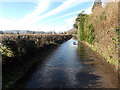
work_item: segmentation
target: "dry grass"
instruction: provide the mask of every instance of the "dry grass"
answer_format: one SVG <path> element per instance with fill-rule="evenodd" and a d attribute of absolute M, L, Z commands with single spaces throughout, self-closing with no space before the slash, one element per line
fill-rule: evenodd
<path fill-rule="evenodd" d="M 118 6 L 118 2 L 113 2 L 109 3 L 106 7 L 102 8 L 98 8 L 93 11 L 93 13 L 90 18 L 90 24 L 91 22 L 94 26 L 95 30 L 95 43 L 94 47 L 96 47 L 96 49 L 108 59 L 114 62 L 113 60 L 117 60 L 118 63 L 119 57 L 118 53 L 119 43 L 118 38 L 119 36 L 117 35 L 116 28 L 119 28 L 118 21 L 119 20 L 118 15 L 119 17 L 118 11 L 119 7 Z M 113 39 L 116 38 L 116 40 Z"/>

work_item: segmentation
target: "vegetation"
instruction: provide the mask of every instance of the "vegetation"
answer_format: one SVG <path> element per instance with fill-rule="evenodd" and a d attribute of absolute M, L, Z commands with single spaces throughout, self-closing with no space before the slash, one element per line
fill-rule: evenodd
<path fill-rule="evenodd" d="M 90 24 L 89 26 L 88 24 L 88 28 L 87 32 L 88 30 L 87 38 L 86 38 L 88 42 L 88 43 L 92 44 L 93 43 L 95 38 L 94 37 L 94 28 L 92 24 Z"/>
<path fill-rule="evenodd" d="M 73 25 L 74 28 L 78 29 L 78 26 L 75 22 Z"/>
<path fill-rule="evenodd" d="M 103 57 L 107 60 L 106 61 L 112 64 L 118 71 L 119 64 L 118 66 L 119 58 L 119 48 L 120 42 L 119 38 L 120 32 L 120 28 L 118 22 L 119 17 L 118 16 L 118 2 L 114 2 L 108 3 L 103 9 L 101 0 L 95 0 L 95 2 L 92 9 L 92 14 L 85 14 L 84 11 L 77 16 L 75 24 L 73 25 L 78 31 L 78 40 L 81 41 L 89 46 L 91 46 L 91 48 L 97 52 Z M 111 8 L 112 7 L 114 8 Z"/>
<path fill-rule="evenodd" d="M 76 18 L 77 23 L 78 22 L 79 22 L 77 26 L 75 27 L 78 27 L 78 36 L 81 42 L 82 41 L 87 41 L 87 42 L 92 44 L 94 41 L 94 28 L 92 24 L 89 24 L 89 20 L 88 22 L 89 18 L 89 15 L 85 14 L 83 12 L 77 15 L 79 16 Z"/>
<path fill-rule="evenodd" d="M 102 13 L 100 16 L 100 20 L 106 20 L 107 18 L 106 14 L 107 13 L 103 12 Z"/>
<path fill-rule="evenodd" d="M 65 34 L 57 35 L 40 35 L 42 34 L 37 35 L 29 34 L 25 35 L 15 34 L 3 34 L 2 37 L 2 43 L 0 43 L 0 51 L 2 54 L 2 60 L 3 76 L 3 88 L 5 88 L 9 87 L 27 71 L 32 64 L 36 62 L 37 61 L 32 61 L 32 59 L 27 59 L 27 57 L 33 58 L 32 57 L 33 55 L 39 52 L 44 53 L 42 52 L 41 52 L 41 48 L 47 47 L 49 45 L 56 45 L 62 43 L 62 42 L 67 40 L 71 38 L 71 35 L 63 35 Z"/>

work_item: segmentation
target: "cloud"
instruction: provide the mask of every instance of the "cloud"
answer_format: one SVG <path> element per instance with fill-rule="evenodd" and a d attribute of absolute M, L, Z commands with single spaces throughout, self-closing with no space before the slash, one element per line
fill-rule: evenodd
<path fill-rule="evenodd" d="M 28 22 L 35 18 L 36 17 L 37 17 L 41 14 L 45 12 L 48 8 L 50 3 L 50 0 L 38 0 L 37 5 L 38 3 L 38 5 L 35 10 L 31 13 L 30 13 L 27 15 L 21 20 L 19 21 L 22 22 Z"/>
<path fill-rule="evenodd" d="M 69 18 L 64 21 L 69 25 L 73 24 L 77 16 L 74 17 L 70 18 Z"/>
<path fill-rule="evenodd" d="M 65 22 L 68 24 L 69 28 L 72 28 L 73 25 L 77 16 L 74 16 L 74 17 L 66 19 Z M 85 10 L 86 15 L 87 14 L 91 14 L 92 12 L 93 3 L 89 8 Z M 84 10 L 80 10 L 80 11 L 75 12 L 64 15 L 63 14 L 63 18 L 64 16 L 68 16 L 76 13 L 82 13 L 80 12 Z M 62 16 L 61 15 L 61 17 L 62 17 Z"/>
<path fill-rule="evenodd" d="M 63 25 L 65 24 L 55 25 L 50 23 L 48 24 L 49 23 L 43 24 L 41 23 L 37 24 L 33 23 L 35 24 L 31 24 L 27 23 L 29 24 L 19 23 L 21 24 L 17 23 L 17 20 L 11 20 L 13 21 L 5 19 L 0 19 L 0 30 L 4 31 L 5 30 L 25 30 L 40 31 L 46 31 L 44 32 L 51 31 L 57 31 L 55 32 L 63 31 L 67 30 L 67 26 Z"/>
<path fill-rule="evenodd" d="M 93 3 L 89 8 L 85 10 L 85 14 L 92 14 L 92 11 Z"/>
<path fill-rule="evenodd" d="M 68 9 L 73 7 L 79 4 L 82 4 L 83 2 L 76 0 L 68 0 L 66 1 L 61 5 L 58 7 L 47 13 L 42 16 L 38 17 L 31 22 L 36 22 L 40 20 L 50 16 L 61 12 Z M 89 0 L 84 0 L 87 1 Z"/>
<path fill-rule="evenodd" d="M 73 16 L 75 17 L 69 18 L 63 21 L 68 25 L 66 26 L 70 29 L 73 28 L 73 24 L 75 23 L 75 20 L 77 16 Z"/>
<path fill-rule="evenodd" d="M 75 15 L 78 16 L 76 15 L 80 13 L 84 10 L 80 10 L 75 12 L 70 13 L 60 16 L 50 19 L 44 22 L 49 22 L 53 21 L 57 19 L 63 18 L 71 15 Z"/>
<path fill-rule="evenodd" d="M 69 28 L 67 27 L 72 28 L 72 24 L 73 24 L 76 17 L 69 18 L 65 20 L 65 23 L 67 24 L 63 25 L 58 25 L 60 26 L 52 25 L 45 25 L 47 24 L 43 25 L 42 23 L 38 24 L 34 23 L 40 20 L 48 17 L 61 12 L 65 10 L 69 9 L 79 4 L 82 4 L 83 2 L 76 0 L 68 0 L 63 2 L 63 4 L 56 8 L 41 16 L 38 16 L 45 12 L 48 8 L 51 1 L 49 0 L 47 0 L 49 2 L 45 2 L 47 1 L 45 0 L 39 0 L 38 5 L 35 10 L 35 11 L 26 16 L 21 20 L 12 20 L 0 19 L 0 29 L 3 30 L 19 30 L 17 29 L 22 30 L 33 30 L 48 31 L 54 30 L 57 31 L 62 31 L 60 30 L 64 31 L 68 29 Z M 57 16 L 60 17 L 58 18 L 63 17 L 75 14 L 75 13 L 79 13 L 82 11 L 78 11 L 76 12 L 71 13 L 61 16 Z M 84 0 L 87 1 L 89 0 Z"/>
<path fill-rule="evenodd" d="M 81 10 L 74 12 L 61 16 L 57 17 L 59 18 L 68 16 L 81 13 L 83 11 Z"/>
<path fill-rule="evenodd" d="M 15 19 L 9 20 L 1 17 L 0 20 L 0 27 L 1 25 L 0 29 L 2 30 L 9 29 L 26 29 L 26 27 L 29 28 L 31 26 L 31 22 L 34 18 L 39 16 L 39 15 L 43 13 L 48 9 L 50 2 L 50 0 L 38 0 L 35 2 L 33 3 L 37 3 L 36 9 L 31 13 L 30 13 L 22 18 L 23 19 L 17 20 L 13 20 Z M 28 25 L 29 27 L 27 27 Z"/>

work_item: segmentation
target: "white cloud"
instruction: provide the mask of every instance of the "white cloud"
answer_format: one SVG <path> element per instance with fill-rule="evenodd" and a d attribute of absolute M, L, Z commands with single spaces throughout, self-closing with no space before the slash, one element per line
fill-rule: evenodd
<path fill-rule="evenodd" d="M 57 17 L 59 18 L 64 17 L 76 14 L 78 14 L 82 12 L 82 10 L 74 12 L 61 16 Z"/>
<path fill-rule="evenodd" d="M 29 22 L 36 17 L 37 17 L 41 14 L 45 12 L 47 10 L 50 3 L 50 0 L 39 0 L 37 3 L 38 5 L 35 10 L 36 11 L 34 11 L 31 13 L 30 13 L 27 15 L 21 20 L 19 21 L 22 22 L 27 22 L 25 23 Z"/>
<path fill-rule="evenodd" d="M 12 20 L 14 19 L 10 20 L 6 19 L 1 17 L 0 20 L 0 29 L 3 30 L 12 30 L 19 29 L 23 30 L 28 28 L 29 30 L 31 25 L 32 26 L 33 26 L 30 21 L 34 20 L 33 19 L 41 14 L 47 10 L 50 3 L 50 0 L 38 0 L 35 2 L 33 2 L 38 4 L 35 10 L 31 13 L 30 13 L 24 17 L 20 20 Z"/>
<path fill-rule="evenodd" d="M 91 14 L 92 13 L 92 9 L 93 5 L 92 5 L 87 9 L 85 10 L 85 14 Z"/>
<path fill-rule="evenodd" d="M 52 30 L 59 31 L 64 31 L 68 29 L 69 28 L 67 27 L 72 28 L 72 24 L 73 24 L 76 17 L 73 17 L 65 20 L 66 24 L 67 24 L 66 26 L 64 25 L 54 26 L 56 25 L 48 25 L 40 24 L 36 24 L 34 23 L 42 19 L 50 16 L 61 12 L 68 9 L 73 7 L 79 4 L 82 4 L 83 2 L 76 0 L 68 0 L 64 2 L 63 3 L 63 4 L 49 12 L 41 16 L 38 16 L 41 14 L 45 12 L 49 5 L 50 1 L 51 0 L 47 0 L 49 2 L 46 2 L 46 0 L 40 0 L 41 1 L 37 4 L 39 5 L 37 6 L 35 11 L 30 14 L 26 16 L 21 20 L 12 20 L 0 19 L 0 30 L 19 30 L 17 29 L 22 30 L 33 30 L 48 31 L 54 31 Z M 60 17 L 68 16 L 76 13 L 79 13 L 79 11 L 71 13 L 61 16 Z M 87 1 L 89 0 L 84 0 Z"/>
<path fill-rule="evenodd" d="M 35 22 L 45 18 L 49 16 L 53 15 L 57 13 L 61 13 L 60 12 L 75 6 L 79 4 L 82 4 L 83 2 L 76 0 L 68 0 L 66 1 L 61 5 L 55 9 L 47 13 L 42 16 L 38 17 L 31 22 Z M 84 0 L 87 1 L 89 0 Z"/>
<path fill-rule="evenodd" d="M 63 31 L 67 30 L 67 25 L 66 27 L 63 23 L 63 25 L 59 25 L 45 24 L 40 23 L 38 24 L 33 23 L 35 24 L 28 24 L 30 23 L 26 24 L 22 23 L 17 23 L 17 20 L 14 20 L 10 21 L 12 20 L 0 19 L 0 30 L 4 30 L 2 31 L 7 30 L 25 30 L 40 31 L 46 31 L 44 32 L 51 31 L 57 31 L 55 32 Z"/>
<path fill-rule="evenodd" d="M 64 21 L 64 23 L 65 21 L 69 29 L 73 28 L 73 24 L 75 23 L 75 20 L 77 16 L 71 18 L 69 18 Z"/>
<path fill-rule="evenodd" d="M 44 22 L 50 22 L 57 19 L 63 18 L 68 16 L 76 14 L 74 15 L 77 16 L 77 14 L 81 13 L 83 10 L 81 10 L 74 12 L 70 13 L 60 16 L 53 18 L 55 19 L 50 19 Z"/>
<path fill-rule="evenodd" d="M 75 0 L 68 0 L 64 2 L 63 3 L 63 4 L 51 11 L 50 11 L 47 13 L 41 16 L 38 16 L 42 13 L 45 12 L 49 5 L 50 1 L 51 0 L 39 0 L 38 6 L 37 7 L 35 11 L 28 15 L 23 18 L 24 19 L 18 20 L 18 22 L 16 23 L 21 24 L 22 22 L 23 26 L 25 24 L 32 24 L 36 22 L 49 16 L 53 15 L 57 13 L 61 13 L 60 12 L 70 8 L 76 5 L 81 3 L 81 1 Z"/>
<path fill-rule="evenodd" d="M 64 21 L 69 25 L 72 25 L 74 23 L 77 16 L 71 18 L 69 18 Z"/>

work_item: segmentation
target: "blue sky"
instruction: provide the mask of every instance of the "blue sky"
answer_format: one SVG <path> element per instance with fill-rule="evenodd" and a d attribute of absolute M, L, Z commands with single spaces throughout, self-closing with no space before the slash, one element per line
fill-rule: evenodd
<path fill-rule="evenodd" d="M 55 32 L 63 31 L 67 31 L 67 30 L 72 28 L 74 21 L 78 13 L 80 13 L 84 10 L 85 12 L 89 14 L 91 13 L 91 9 L 93 5 L 93 2 L 89 2 L 86 0 L 86 2 L 83 2 L 79 0 L 38 0 L 34 2 L 32 1 L 33 2 L 26 1 L 28 2 L 0 2 L 0 30 L 27 30 L 42 31 L 46 31 L 44 32 L 51 31 L 57 31 Z"/>

